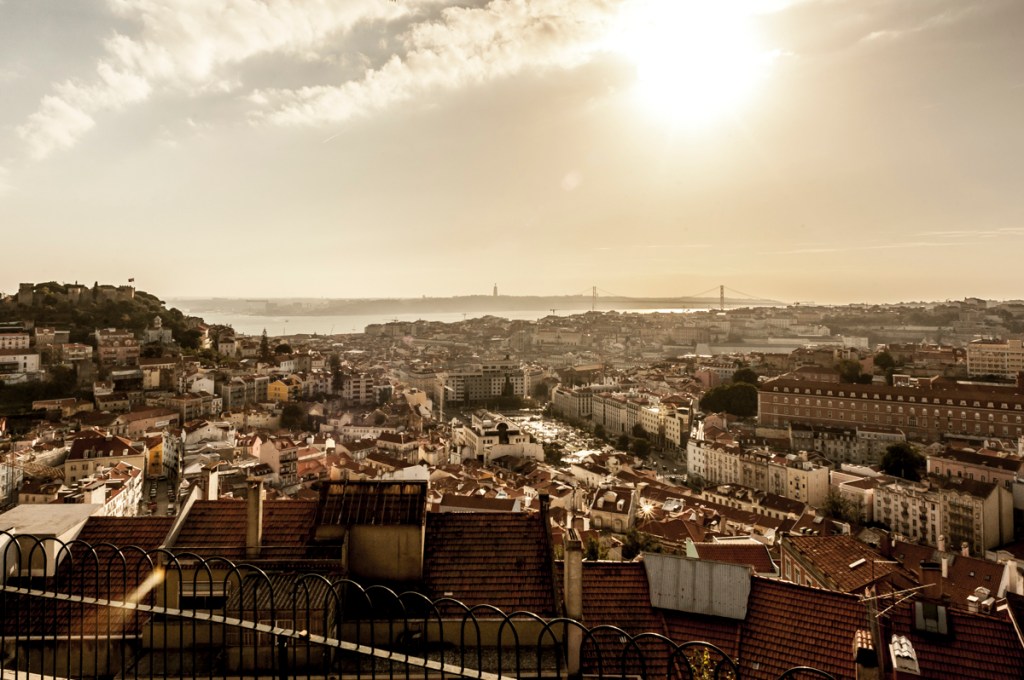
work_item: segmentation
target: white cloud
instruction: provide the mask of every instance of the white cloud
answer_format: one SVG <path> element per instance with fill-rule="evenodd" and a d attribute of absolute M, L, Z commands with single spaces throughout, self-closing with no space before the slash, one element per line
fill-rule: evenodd
<path fill-rule="evenodd" d="M 178 89 L 188 95 L 239 88 L 240 84 L 223 71 L 259 55 L 285 54 L 304 59 L 318 59 L 318 52 L 327 42 L 363 21 L 392 20 L 415 13 L 419 7 L 438 0 L 387 2 L 380 0 L 309 0 L 297 3 L 286 0 L 132 0 L 107 0 L 113 11 L 139 28 L 130 35 L 117 33 L 105 42 L 106 56 L 97 63 L 93 78 L 59 83 L 18 131 L 36 160 L 62 149 L 70 147 L 94 125 L 97 113 L 116 111 L 147 99 L 154 90 Z"/>
<path fill-rule="evenodd" d="M 403 56 L 395 55 L 381 67 L 368 71 L 362 79 L 336 85 L 259 91 L 252 93 L 249 102 L 266 108 L 255 118 L 285 125 L 317 125 L 344 121 L 358 115 L 364 115 L 410 99 L 424 92 L 455 89 L 512 75 L 526 68 L 570 68 L 585 62 L 594 52 L 599 51 L 618 3 L 608 0 L 493 0 L 481 8 L 452 7 L 443 11 L 440 21 L 416 23 L 402 38 L 406 51 Z"/>

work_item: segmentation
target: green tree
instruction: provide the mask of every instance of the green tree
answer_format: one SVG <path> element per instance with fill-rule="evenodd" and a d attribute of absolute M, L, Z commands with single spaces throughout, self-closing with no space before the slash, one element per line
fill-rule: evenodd
<path fill-rule="evenodd" d="M 179 345 L 184 349 L 194 350 L 198 349 L 200 344 L 201 332 L 196 329 L 188 329 L 179 334 L 178 341 Z"/>
<path fill-rule="evenodd" d="M 638 457 L 645 460 L 649 457 L 651 450 L 651 443 L 645 438 L 638 438 L 634 440 L 633 439 L 632 448 L 633 453 Z"/>
<path fill-rule="evenodd" d="M 595 425 L 594 434 L 595 438 L 604 439 L 606 435 L 604 425 L 599 423 Z"/>
<path fill-rule="evenodd" d="M 700 408 L 705 412 L 726 412 L 741 417 L 750 417 L 757 414 L 757 405 L 758 389 L 754 385 L 744 382 L 724 385 L 713 388 L 704 394 L 699 403 Z"/>
<path fill-rule="evenodd" d="M 905 442 L 899 442 L 889 446 L 881 461 L 881 467 L 886 474 L 913 481 L 919 481 L 925 465 L 925 459 L 913 446 Z"/>
<path fill-rule="evenodd" d="M 874 365 L 885 372 L 896 367 L 896 361 L 886 349 L 874 355 Z"/>
<path fill-rule="evenodd" d="M 617 438 L 616 443 L 616 448 L 623 451 L 628 450 L 630 442 L 630 438 L 627 434 L 623 433 Z"/>
<path fill-rule="evenodd" d="M 270 351 L 269 342 L 266 329 L 263 329 L 259 347 L 259 357 L 260 361 L 266 362 L 270 360 L 272 356 Z"/>
<path fill-rule="evenodd" d="M 595 536 L 589 536 L 586 542 L 584 552 L 584 558 L 587 560 L 594 561 L 606 559 L 608 551 Z"/>
<path fill-rule="evenodd" d="M 293 430 L 297 431 L 306 429 L 308 419 L 306 411 L 300 404 L 294 403 L 288 403 L 283 407 L 280 419 L 280 428 L 288 430 Z"/>
<path fill-rule="evenodd" d="M 758 374 L 749 367 L 741 367 L 733 373 L 732 380 L 733 383 L 746 383 L 757 386 L 758 382 Z"/>
<path fill-rule="evenodd" d="M 648 437 L 648 433 L 640 423 L 636 423 L 632 429 L 632 433 L 633 437 L 647 439 Z"/>
<path fill-rule="evenodd" d="M 274 354 L 292 354 L 293 352 L 292 348 L 289 344 L 285 343 L 281 343 L 274 347 Z"/>
<path fill-rule="evenodd" d="M 557 465 L 561 464 L 561 459 L 564 452 L 561 444 L 557 442 L 550 442 L 542 444 L 543 447 L 545 462 L 551 465 Z"/>
<path fill-rule="evenodd" d="M 642 552 L 662 552 L 657 542 L 652 536 L 633 527 L 626 532 L 625 539 L 622 546 L 622 558 L 627 561 L 632 559 Z"/>
<path fill-rule="evenodd" d="M 836 364 L 836 368 L 840 375 L 841 382 L 850 384 L 857 382 L 861 374 L 861 366 L 859 362 L 853 360 L 845 359 Z"/>
<path fill-rule="evenodd" d="M 855 504 L 841 494 L 834 490 L 829 490 L 825 503 L 822 507 L 822 511 L 825 516 L 835 520 L 853 523 L 859 522 L 861 520 L 859 511 Z"/>
<path fill-rule="evenodd" d="M 331 354 L 330 359 L 330 367 L 332 379 L 331 385 L 332 391 L 336 393 L 341 391 L 343 386 L 343 375 L 341 371 L 341 360 L 339 355 L 336 352 Z"/>

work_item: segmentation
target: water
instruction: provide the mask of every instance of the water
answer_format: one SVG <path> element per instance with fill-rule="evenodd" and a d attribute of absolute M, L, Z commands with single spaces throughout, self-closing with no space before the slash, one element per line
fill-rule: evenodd
<path fill-rule="evenodd" d="M 535 320 L 552 315 L 551 309 L 462 313 L 458 312 L 428 312 L 409 314 L 389 314 L 385 313 L 364 315 L 284 316 L 249 314 L 211 310 L 191 310 L 179 305 L 182 313 L 202 317 L 207 324 L 218 324 L 231 326 L 236 333 L 253 336 L 262 334 L 264 330 L 271 336 L 306 334 L 326 335 L 360 333 L 369 325 L 394 321 L 411 322 L 419 320 L 452 323 L 489 315 L 514 320 Z M 622 310 L 639 313 L 687 313 L 706 310 L 678 309 L 646 309 L 642 310 Z M 585 313 L 590 309 L 564 310 L 555 311 L 555 316 L 568 316 Z"/>

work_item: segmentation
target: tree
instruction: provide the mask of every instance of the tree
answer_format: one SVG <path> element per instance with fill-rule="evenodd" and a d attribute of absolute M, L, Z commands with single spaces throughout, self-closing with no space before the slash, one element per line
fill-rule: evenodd
<path fill-rule="evenodd" d="M 636 423 L 632 429 L 632 433 L 633 437 L 647 439 L 648 437 L 648 433 L 640 423 Z"/>
<path fill-rule="evenodd" d="M 630 439 L 627 434 L 623 433 L 617 438 L 616 443 L 616 448 L 624 451 L 628 449 L 630 443 Z"/>
<path fill-rule="evenodd" d="M 733 383 L 746 383 L 757 386 L 758 382 L 758 374 L 749 367 L 741 367 L 733 373 L 732 380 Z"/>
<path fill-rule="evenodd" d="M 563 452 L 563 448 L 561 444 L 557 442 L 549 442 L 543 444 L 543 447 L 545 462 L 551 465 L 560 465 Z"/>
<path fill-rule="evenodd" d="M 264 362 L 271 360 L 271 354 L 269 346 L 269 342 L 266 329 L 263 329 L 259 347 L 259 359 Z"/>
<path fill-rule="evenodd" d="M 899 442 L 889 446 L 881 461 L 881 467 L 886 474 L 913 481 L 920 481 L 921 473 L 925 465 L 925 458 L 906 442 Z"/>
<path fill-rule="evenodd" d="M 651 443 L 645 438 L 636 438 L 632 444 L 632 452 L 638 457 L 645 460 L 649 457 L 651 449 Z"/>
<path fill-rule="evenodd" d="M 602 546 L 598 538 L 594 536 L 589 536 L 585 544 L 584 559 L 591 561 L 595 561 L 607 558 L 608 551 L 606 547 Z"/>
<path fill-rule="evenodd" d="M 882 370 L 887 371 L 896 367 L 896 361 L 886 349 L 874 355 L 874 365 Z"/>
<path fill-rule="evenodd" d="M 861 521 L 860 512 L 854 503 L 834 490 L 829 490 L 825 503 L 822 508 L 824 515 L 829 518 L 850 523 L 855 523 Z"/>
<path fill-rule="evenodd" d="M 286 343 L 281 343 L 274 347 L 274 354 L 289 354 L 294 353 L 290 345 Z"/>
<path fill-rule="evenodd" d="M 719 412 L 724 411 L 740 417 L 750 417 L 757 414 L 757 404 L 758 390 L 754 385 L 743 382 L 713 388 L 704 394 L 699 403 L 701 409 L 706 412 Z"/>
<path fill-rule="evenodd" d="M 849 384 L 856 383 L 861 374 L 861 366 L 859 362 L 853 360 L 845 359 L 836 364 L 836 368 L 840 375 L 841 382 Z"/>
<path fill-rule="evenodd" d="M 626 532 L 625 539 L 622 546 L 622 558 L 627 561 L 632 559 L 642 552 L 661 552 L 661 549 L 657 542 L 652 536 L 633 527 Z"/>
<path fill-rule="evenodd" d="M 599 439 L 604 439 L 606 435 L 605 429 L 603 425 L 599 423 L 595 425 L 594 432 L 594 436 Z"/>
<path fill-rule="evenodd" d="M 202 335 L 200 331 L 196 329 L 189 329 L 180 333 L 178 341 L 180 346 L 184 349 L 197 350 L 200 344 L 200 339 Z"/>
<path fill-rule="evenodd" d="M 283 407 L 280 419 L 280 428 L 288 430 L 303 430 L 306 428 L 307 416 L 305 409 L 299 404 L 295 403 L 288 403 Z"/>

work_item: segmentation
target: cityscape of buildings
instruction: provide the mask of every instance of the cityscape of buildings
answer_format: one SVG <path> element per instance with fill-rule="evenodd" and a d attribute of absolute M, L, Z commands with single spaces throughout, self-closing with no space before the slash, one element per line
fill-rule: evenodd
<path fill-rule="evenodd" d="M 767 307 L 680 313 L 591 312 L 522 322 L 487 316 L 458 322 L 384 322 L 342 335 L 251 336 L 158 306 L 132 287 L 27 284 L 0 299 L 0 399 L 0 489 L 2 544 L 28 546 L 20 536 L 65 541 L 101 540 L 156 549 L 250 562 L 274 573 L 293 573 L 288 563 L 366 583 L 399 583 L 429 595 L 552 617 L 574 611 L 590 625 L 619 622 L 620 611 L 640 612 L 628 633 L 658 632 L 680 643 L 717 634 L 748 677 L 776 677 L 787 668 L 806 664 L 842 677 L 863 677 L 853 640 L 860 634 L 878 677 L 1014 677 L 1024 671 L 1024 352 L 1024 304 L 969 299 L 935 304 Z M 747 592 L 739 612 L 705 610 L 681 590 L 670 603 L 656 582 L 702 568 L 731 596 Z M 843 643 L 818 644 L 814 629 L 779 632 L 780 621 L 837 607 Z M 138 326 L 82 328 L 81 322 L 112 306 Z M 400 494 L 405 514 L 389 515 L 388 494 Z M 27 564 L 5 577 L 14 585 L 33 569 Z M 77 309 L 64 325 L 39 320 Z M 63 557 L 55 552 L 44 576 L 57 573 Z M 939 635 L 928 615 L 956 632 Z"/>

